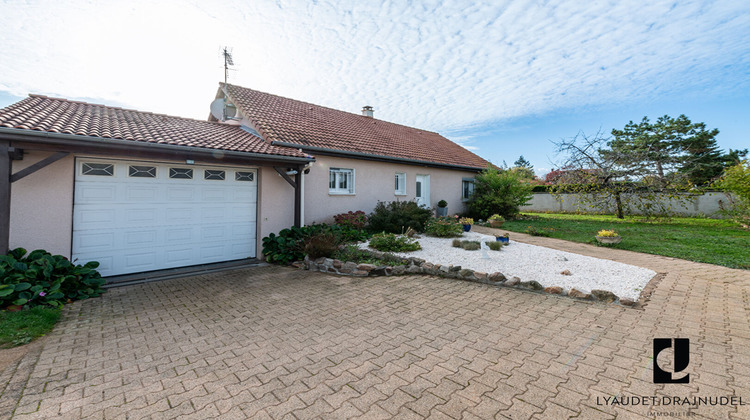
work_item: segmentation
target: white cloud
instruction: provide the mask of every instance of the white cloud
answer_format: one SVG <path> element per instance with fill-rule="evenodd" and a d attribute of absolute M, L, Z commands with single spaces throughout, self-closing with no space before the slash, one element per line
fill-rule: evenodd
<path fill-rule="evenodd" d="M 366 104 L 374 106 L 378 118 L 437 131 L 458 130 L 491 121 L 571 107 L 643 100 L 689 92 L 734 91 L 750 87 L 747 75 L 750 62 L 750 8 L 746 2 L 539 2 L 530 0 L 498 2 L 360 2 L 336 1 L 301 2 L 297 0 L 197 2 L 135 0 L 126 2 L 72 0 L 64 2 L 5 2 L 0 17 L 0 89 L 18 95 L 34 92 L 67 97 L 85 97 L 151 111 L 204 118 L 223 73 L 219 51 L 222 45 L 232 45 L 236 64 L 229 82 L 276 94 L 354 112 Z"/>

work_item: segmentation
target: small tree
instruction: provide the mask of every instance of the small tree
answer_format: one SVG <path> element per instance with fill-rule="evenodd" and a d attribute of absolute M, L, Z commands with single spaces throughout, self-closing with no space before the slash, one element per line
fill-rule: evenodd
<path fill-rule="evenodd" d="M 474 178 L 474 192 L 468 203 L 469 212 L 472 217 L 485 219 L 494 214 L 499 214 L 505 217 L 512 217 L 520 213 L 520 207 L 527 203 L 532 197 L 532 187 L 528 182 L 524 182 L 518 174 L 508 170 L 501 170 L 493 166 L 489 166 Z"/>
<path fill-rule="evenodd" d="M 741 223 L 746 225 L 750 225 L 750 160 L 745 160 L 727 169 L 721 179 L 717 182 L 716 186 L 734 195 L 728 195 L 729 204 L 722 209 L 725 213 Z"/>

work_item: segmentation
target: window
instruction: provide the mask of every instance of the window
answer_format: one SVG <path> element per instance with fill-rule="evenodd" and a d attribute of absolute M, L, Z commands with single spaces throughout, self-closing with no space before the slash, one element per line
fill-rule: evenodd
<path fill-rule="evenodd" d="M 140 166 L 131 165 L 129 168 L 129 177 L 135 177 L 156 178 L 156 167 L 148 166 Z"/>
<path fill-rule="evenodd" d="M 467 201 L 473 194 L 474 190 L 474 179 L 468 179 L 466 178 L 462 180 L 462 199 L 463 201 Z"/>
<path fill-rule="evenodd" d="M 225 171 L 219 170 L 205 170 L 204 173 L 204 179 L 209 180 L 225 180 Z"/>
<path fill-rule="evenodd" d="M 354 169 L 330 168 L 329 171 L 329 194 L 355 194 L 354 183 Z"/>
<path fill-rule="evenodd" d="M 110 176 L 114 175 L 114 164 L 89 163 L 82 163 L 82 175 Z"/>
<path fill-rule="evenodd" d="M 187 168 L 170 168 L 169 173 L 169 177 L 173 179 L 193 179 L 193 169 Z"/>
<path fill-rule="evenodd" d="M 252 172 L 241 172 L 237 171 L 239 172 L 235 172 L 235 180 L 238 181 L 247 181 L 251 182 L 254 181 L 254 173 Z"/>
<path fill-rule="evenodd" d="M 406 174 L 404 173 L 395 173 L 395 195 L 406 195 Z"/>

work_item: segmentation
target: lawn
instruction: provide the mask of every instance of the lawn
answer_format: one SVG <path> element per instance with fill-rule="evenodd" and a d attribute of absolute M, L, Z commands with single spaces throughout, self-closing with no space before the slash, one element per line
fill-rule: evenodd
<path fill-rule="evenodd" d="M 551 237 L 577 242 L 597 244 L 594 238 L 597 231 L 604 229 L 614 229 L 623 237 L 622 242 L 616 245 L 608 245 L 616 248 L 672 257 L 694 261 L 720 265 L 733 268 L 750 269 L 750 231 L 731 221 L 702 218 L 676 218 L 653 220 L 645 220 L 641 217 L 627 217 L 621 220 L 612 215 L 588 215 L 566 214 L 524 213 L 520 219 L 505 221 L 503 229 L 524 233 L 530 228 L 546 233 Z"/>
<path fill-rule="evenodd" d="M 26 344 L 52 330 L 61 315 L 60 309 L 38 306 L 33 308 L 16 312 L 12 312 L 4 311 L 0 312 L 0 348 L 8 348 Z"/>

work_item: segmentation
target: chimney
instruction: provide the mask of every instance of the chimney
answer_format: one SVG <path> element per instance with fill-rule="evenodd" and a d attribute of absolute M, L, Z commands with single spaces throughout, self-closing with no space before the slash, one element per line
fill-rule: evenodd
<path fill-rule="evenodd" d="M 364 106 L 362 110 L 362 115 L 370 118 L 374 118 L 374 111 L 373 107 L 369 106 Z"/>

